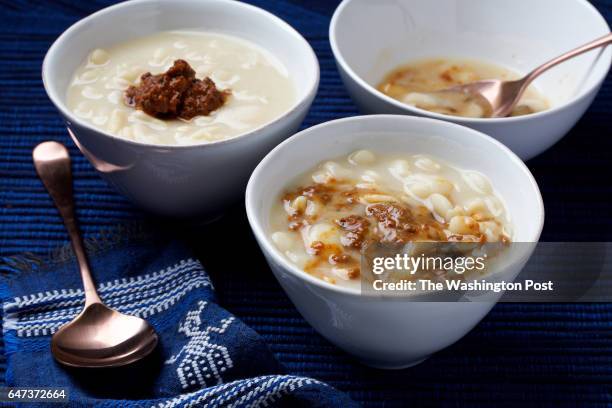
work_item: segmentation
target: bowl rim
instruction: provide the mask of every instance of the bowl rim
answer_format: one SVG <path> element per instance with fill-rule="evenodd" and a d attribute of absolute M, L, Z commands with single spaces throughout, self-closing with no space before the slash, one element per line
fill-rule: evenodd
<path fill-rule="evenodd" d="M 344 10 L 353 0 L 342 0 L 334 12 L 329 28 L 328 36 L 333 54 L 340 69 L 344 70 L 359 86 L 375 97 L 409 113 L 469 125 L 508 123 L 521 122 L 529 120 L 536 120 L 541 117 L 553 115 L 586 99 L 600 87 L 609 73 L 612 62 L 612 51 L 608 54 L 607 68 L 592 86 L 588 88 L 582 88 L 568 100 L 554 107 L 527 115 L 497 118 L 474 118 L 449 115 L 433 112 L 403 103 L 383 93 L 367 82 L 353 70 L 344 57 L 337 42 L 336 33 L 339 19 Z M 597 9 L 587 0 L 573 0 L 590 10 L 593 14 L 607 29 L 609 34 L 611 30 L 606 20 Z M 599 52 L 602 56 L 607 47 L 602 47 Z"/>
<path fill-rule="evenodd" d="M 543 200 L 537 182 L 526 165 L 518 156 L 502 143 L 484 133 L 462 125 L 437 119 L 397 114 L 373 114 L 347 117 L 324 122 L 298 132 L 278 145 L 264 157 L 252 173 L 247 186 L 245 196 L 245 204 L 248 222 L 264 254 L 271 257 L 275 263 L 280 264 L 284 269 L 297 278 L 324 290 L 336 293 L 367 298 L 379 298 L 376 294 L 364 293 L 359 290 L 332 284 L 309 274 L 291 262 L 278 250 L 265 230 L 266 228 L 261 221 L 261 217 L 257 214 L 255 197 L 257 188 L 265 168 L 269 163 L 274 162 L 276 156 L 282 154 L 282 150 L 299 139 L 306 138 L 313 132 L 317 132 L 326 127 L 340 125 L 349 122 L 359 122 L 397 120 L 405 122 L 427 122 L 433 127 L 445 127 L 450 128 L 457 132 L 462 132 L 469 137 L 477 138 L 482 143 L 489 143 L 506 154 L 517 170 L 522 173 L 530 187 L 537 193 L 536 199 L 538 208 L 535 220 L 539 219 L 539 224 L 533 237 L 533 243 L 539 242 L 545 219 L 545 210 Z M 318 162 L 315 158 L 313 165 L 326 158 L 320 155 Z"/>
<path fill-rule="evenodd" d="M 250 136 L 254 137 L 267 128 L 286 119 L 297 111 L 301 111 L 304 107 L 308 107 L 318 90 L 320 79 L 320 68 L 318 59 L 312 47 L 308 42 L 296 29 L 279 17 L 264 9 L 244 2 L 231 0 L 201 0 L 197 3 L 205 4 L 212 3 L 224 3 L 241 9 L 246 13 L 256 13 L 272 22 L 291 35 L 295 36 L 303 45 L 313 71 L 313 77 L 302 97 L 296 99 L 292 106 L 279 116 L 249 131 L 230 138 L 207 142 L 188 144 L 184 145 L 149 143 L 131 140 L 115 135 L 103 129 L 98 128 L 87 122 L 82 120 L 71 111 L 53 89 L 51 85 L 53 79 L 49 71 L 50 60 L 59 49 L 68 45 L 67 38 L 75 31 L 107 14 L 126 7 L 138 7 L 142 4 L 171 3 L 173 0 L 132 0 L 123 2 L 103 8 L 79 20 L 66 29 L 53 43 L 46 52 L 41 69 L 43 86 L 48 97 L 59 112 L 65 118 L 81 127 L 100 134 L 106 137 L 138 147 L 172 149 L 181 150 L 206 146 L 215 146 L 236 143 Z"/>

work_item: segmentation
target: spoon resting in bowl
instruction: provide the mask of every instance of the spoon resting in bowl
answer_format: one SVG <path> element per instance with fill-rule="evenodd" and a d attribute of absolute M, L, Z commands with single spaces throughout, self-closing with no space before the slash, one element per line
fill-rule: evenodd
<path fill-rule="evenodd" d="M 612 33 L 611 33 L 561 55 L 541 65 L 533 70 L 521 79 L 510 81 L 505 81 L 493 79 L 477 81 L 463 85 L 460 85 L 430 93 L 433 95 L 438 95 L 442 94 L 452 103 L 453 99 L 459 99 L 463 104 L 468 99 L 481 105 L 484 111 L 489 113 L 485 116 L 494 118 L 505 117 L 511 114 L 524 92 L 534 79 L 549 69 L 567 60 L 599 47 L 605 46 L 612 43 Z"/>
<path fill-rule="evenodd" d="M 65 365 L 77 367 L 116 367 L 132 363 L 147 356 L 157 345 L 158 337 L 153 328 L 144 319 L 120 313 L 104 305 L 98 295 L 91 275 L 83 244 L 75 218 L 69 153 L 61 143 L 49 141 L 40 144 L 33 149 L 33 160 L 37 173 L 54 202 L 68 231 L 81 274 L 85 296 L 85 305 L 80 314 L 71 322 L 61 327 L 52 337 L 51 350 L 56 360 Z"/>

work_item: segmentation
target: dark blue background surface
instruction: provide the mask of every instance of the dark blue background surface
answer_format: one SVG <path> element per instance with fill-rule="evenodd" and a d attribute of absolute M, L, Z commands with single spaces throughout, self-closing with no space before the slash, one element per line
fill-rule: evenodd
<path fill-rule="evenodd" d="M 579 305 L 498 305 L 476 329 L 458 343 L 415 368 L 402 371 L 386 372 L 363 367 L 318 336 L 300 317 L 272 277 L 253 241 L 240 205 L 219 222 L 207 227 L 174 227 L 188 239 L 213 277 L 223 305 L 261 333 L 291 372 L 321 379 L 349 393 L 356 400 L 371 406 L 417 405 L 465 407 L 482 406 L 612 406 L 612 305 L 583 304 Z M 98 231 L 133 219 L 148 218 L 104 183 L 69 140 L 58 114 L 45 96 L 40 76 L 41 62 L 52 41 L 72 23 L 111 2 L 103 1 L 54 1 L 0 0 L 0 257 L 27 251 L 42 254 L 66 242 L 68 238 L 52 204 L 35 176 L 30 157 L 32 147 L 42 140 L 53 139 L 65 142 L 72 152 L 78 213 L 83 231 L 93 237 Z M 528 163 L 542 190 L 547 210 L 543 241 L 577 240 L 610 241 L 612 237 L 612 183 L 610 176 L 612 145 L 612 81 L 608 78 L 594 105 L 567 137 L 546 153 Z M 302 33 L 315 49 L 321 63 L 321 87 L 304 127 L 335 118 L 358 114 L 338 78 L 327 37 L 329 20 L 337 2 L 320 0 L 257 0 L 251 2 L 280 16 Z M 608 20 L 612 19 L 612 0 L 593 1 Z M 229 265 L 225 256 L 228 243 L 242 255 Z"/>

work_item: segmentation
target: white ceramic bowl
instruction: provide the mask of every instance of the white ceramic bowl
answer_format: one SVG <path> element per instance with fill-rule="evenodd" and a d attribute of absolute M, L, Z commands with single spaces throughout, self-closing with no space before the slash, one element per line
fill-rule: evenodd
<path fill-rule="evenodd" d="M 482 301 L 470 303 L 412 302 L 408 299 L 384 299 L 325 282 L 304 272 L 288 260 L 276 247 L 270 238 L 271 232 L 269 225 L 271 207 L 291 181 L 324 160 L 346 155 L 357 149 L 370 149 L 381 152 L 427 153 L 463 168 L 477 170 L 488 176 L 505 203 L 513 223 L 515 242 L 534 243 L 538 241 L 544 221 L 543 203 L 537 184 L 523 162 L 506 147 L 493 139 L 469 128 L 438 120 L 400 115 L 370 115 L 332 121 L 305 130 L 288 139 L 268 154 L 255 170 L 247 186 L 246 207 L 249 221 L 256 238 L 276 278 L 304 318 L 321 334 L 337 346 L 354 355 L 367 364 L 384 368 L 401 368 L 415 364 L 460 339 L 480 321 L 494 305 L 495 301 Z M 498 271 L 512 278 L 521 270 L 530 252 L 520 262 L 509 264 L 506 271 Z"/>
<path fill-rule="evenodd" d="M 439 118 L 468 126 L 492 136 L 512 149 L 519 157 L 526 160 L 546 150 L 564 136 L 583 114 L 593 100 L 608 72 L 612 58 L 612 47 L 593 51 L 554 68 L 536 80 L 534 84 L 551 103 L 552 109 L 524 117 L 489 119 L 476 119 L 453 117 L 430 112 L 406 105 L 378 91 L 375 87 L 389 71 L 412 60 L 431 57 L 448 57 L 480 59 L 506 67 L 523 74 L 550 59 L 609 32 L 609 28 L 605 20 L 587 0 L 547 0 L 525 1 L 483 0 L 344 0 L 333 15 L 329 33 L 331 45 L 340 74 L 350 95 L 363 113 L 397 113 Z"/>
<path fill-rule="evenodd" d="M 43 63 L 43 81 L 48 95 L 64 118 L 78 146 L 105 178 L 135 203 L 149 211 L 168 216 L 212 216 L 242 196 L 249 176 L 261 158 L 280 142 L 295 132 L 305 117 L 317 90 L 319 78 L 319 65 L 313 50 L 302 36 L 282 20 L 259 8 L 232 0 L 136 0 L 119 4 L 102 10 L 78 22 L 63 33 L 50 48 Z M 66 106 L 66 91 L 74 71 L 93 48 L 104 47 L 160 31 L 175 29 L 205 30 L 230 34 L 250 40 L 272 53 L 287 67 L 296 89 L 297 97 L 294 106 L 273 122 L 233 139 L 191 146 L 161 146 L 134 142 L 117 137 L 95 128 L 76 117 Z"/>

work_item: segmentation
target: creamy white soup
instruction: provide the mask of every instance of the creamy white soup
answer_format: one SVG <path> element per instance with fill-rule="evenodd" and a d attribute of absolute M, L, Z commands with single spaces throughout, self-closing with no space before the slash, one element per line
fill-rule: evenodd
<path fill-rule="evenodd" d="M 306 272 L 334 284 L 358 288 L 360 283 L 360 262 L 364 249 L 372 243 L 399 244 L 428 241 L 478 243 L 509 243 L 512 236 L 511 223 L 504 204 L 486 176 L 476 171 L 458 168 L 429 155 L 383 154 L 368 150 L 360 150 L 349 155 L 324 162 L 288 185 L 271 210 L 270 223 L 271 238 L 275 245 L 288 259 Z"/>
<path fill-rule="evenodd" d="M 397 68 L 387 74 L 378 86 L 380 91 L 404 103 L 426 110 L 447 115 L 468 117 L 483 118 L 491 116 L 490 106 L 487 102 L 462 93 L 452 92 L 438 92 L 459 85 L 463 85 L 481 80 L 490 79 L 511 80 L 518 79 L 520 75 L 500 66 L 480 61 L 471 60 L 434 58 L 416 61 Z M 524 94 L 512 112 L 510 116 L 521 116 L 549 109 L 549 103 L 533 85 L 528 87 Z"/>
<path fill-rule="evenodd" d="M 243 39 L 223 34 L 191 31 L 168 31 L 121 43 L 106 49 L 95 49 L 75 72 L 67 93 L 67 104 L 74 114 L 97 128 L 127 139 L 145 143 L 165 145 L 186 145 L 204 143 L 227 139 L 246 133 L 274 120 L 290 109 L 296 99 L 294 85 L 286 68 L 280 61 L 268 52 L 255 44 Z M 150 73 L 154 75 L 166 72 L 178 60 L 184 60 L 193 68 L 197 79 L 210 78 L 219 90 L 228 95 L 222 106 L 206 115 L 195 116 L 189 119 L 178 118 L 166 119 L 150 115 L 127 104 L 125 93 L 130 86 L 138 86 L 143 74 Z"/>

